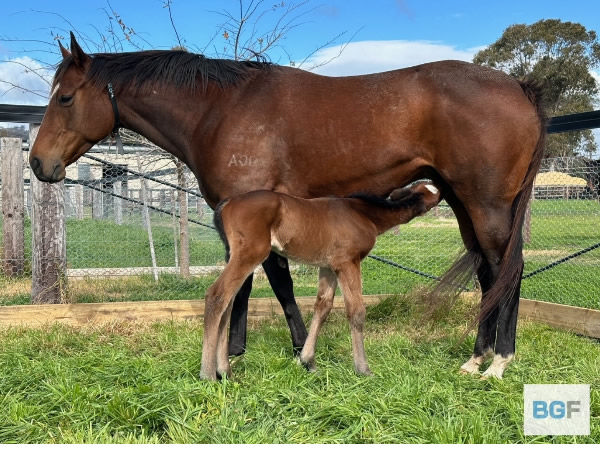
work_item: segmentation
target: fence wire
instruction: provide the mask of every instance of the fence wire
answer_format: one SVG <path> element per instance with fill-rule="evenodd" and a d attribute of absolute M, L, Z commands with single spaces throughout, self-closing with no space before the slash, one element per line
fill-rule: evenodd
<path fill-rule="evenodd" d="M 65 278 L 61 286 L 63 301 L 82 302 L 203 298 L 205 290 L 224 267 L 224 249 L 212 225 L 212 212 L 200 195 L 194 175 L 163 153 L 148 154 L 132 151 L 121 156 L 112 152 L 90 153 L 68 168 L 64 188 L 64 205 L 67 261 Z M 525 275 L 522 285 L 522 297 L 596 308 L 600 308 L 600 243 L 599 162 L 583 158 L 545 159 L 536 180 L 530 211 L 524 230 L 525 246 Z M 390 231 L 379 237 L 371 256 L 363 261 L 363 290 L 365 294 L 402 293 L 433 280 L 444 273 L 463 249 L 456 219 L 448 206 L 443 202 L 425 216 Z M 23 152 L 25 235 L 24 264 L 7 260 L 1 252 L 3 273 L 0 277 L 0 304 L 28 303 L 30 297 L 31 283 L 32 240 L 31 219 L 33 198 L 30 172 L 26 162 L 27 153 Z M 318 270 L 314 268 L 290 262 L 296 296 L 316 295 Z M 273 296 L 272 292 L 263 273 L 257 270 L 252 296 Z"/>

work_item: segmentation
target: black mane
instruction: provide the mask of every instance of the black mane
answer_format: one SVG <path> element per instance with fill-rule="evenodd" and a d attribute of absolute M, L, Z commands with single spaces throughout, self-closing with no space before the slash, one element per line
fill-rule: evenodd
<path fill-rule="evenodd" d="M 161 84 L 171 85 L 179 88 L 193 90 L 199 87 L 205 90 L 209 81 L 216 82 L 218 86 L 222 88 L 236 83 L 247 77 L 254 69 L 265 70 L 273 66 L 268 62 L 238 61 L 223 59 L 214 59 L 182 50 L 152 50 L 148 51 L 117 53 L 105 53 L 91 54 L 91 64 L 86 76 L 96 86 L 103 89 L 110 81 L 118 91 L 126 86 L 136 89 L 150 89 Z M 58 67 L 55 79 L 58 80 L 73 61 L 72 57 L 66 57 Z"/>

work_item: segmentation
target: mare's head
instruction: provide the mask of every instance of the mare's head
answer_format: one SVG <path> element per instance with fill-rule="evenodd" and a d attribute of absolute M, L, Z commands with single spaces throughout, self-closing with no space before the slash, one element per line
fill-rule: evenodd
<path fill-rule="evenodd" d="M 405 201 L 416 196 L 420 196 L 419 205 L 421 210 L 420 215 L 424 214 L 439 203 L 441 201 L 442 197 L 441 191 L 431 183 L 427 182 L 421 182 L 408 187 L 398 188 L 391 192 L 388 197 L 388 201 L 395 203 Z"/>
<path fill-rule="evenodd" d="M 106 90 L 95 86 L 88 78 L 87 74 L 91 63 L 91 57 L 83 51 L 71 33 L 70 51 L 59 44 L 63 58 L 57 70 L 53 81 L 49 103 L 36 139 L 30 153 L 30 165 L 36 177 L 42 181 L 55 182 L 62 180 L 65 176 L 65 167 L 75 161 L 95 144 L 111 132 L 115 121 L 111 103 Z"/>

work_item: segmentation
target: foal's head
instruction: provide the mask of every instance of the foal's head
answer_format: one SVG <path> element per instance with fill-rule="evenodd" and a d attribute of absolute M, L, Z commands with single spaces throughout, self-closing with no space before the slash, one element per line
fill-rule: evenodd
<path fill-rule="evenodd" d="M 398 188 L 392 191 L 389 195 L 387 199 L 389 202 L 396 203 L 405 201 L 410 198 L 416 196 L 420 197 L 419 202 L 420 210 L 419 215 L 424 214 L 441 201 L 441 193 L 439 189 L 432 184 L 427 182 L 421 182 L 408 187 Z"/>

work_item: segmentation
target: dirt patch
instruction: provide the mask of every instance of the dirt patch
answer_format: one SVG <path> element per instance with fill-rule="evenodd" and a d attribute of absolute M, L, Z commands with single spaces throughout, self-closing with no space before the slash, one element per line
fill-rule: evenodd
<path fill-rule="evenodd" d="M 458 222 L 454 219 L 441 219 L 433 223 L 431 222 L 416 222 L 408 225 L 411 227 L 418 228 L 458 228 Z"/>
<path fill-rule="evenodd" d="M 545 256 L 548 257 L 563 257 L 569 255 L 569 251 L 553 249 L 551 250 L 524 250 L 523 253 L 525 257 Z"/>

